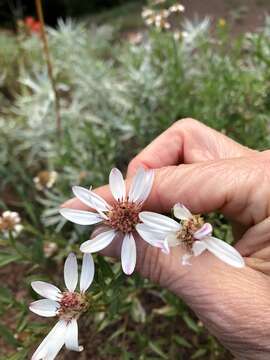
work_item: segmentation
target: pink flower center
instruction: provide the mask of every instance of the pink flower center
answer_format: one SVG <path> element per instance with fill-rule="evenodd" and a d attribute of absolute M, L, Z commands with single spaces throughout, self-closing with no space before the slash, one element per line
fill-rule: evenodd
<path fill-rule="evenodd" d="M 137 204 L 133 202 L 125 201 L 121 202 L 119 201 L 114 204 L 108 214 L 108 218 L 107 222 L 109 226 L 123 233 L 128 233 L 134 231 L 136 225 L 140 222 L 139 218 L 139 214 L 141 210 L 141 204 Z"/>
<path fill-rule="evenodd" d="M 88 304 L 87 300 L 84 294 L 82 294 L 75 292 L 64 292 L 60 301 L 60 308 L 58 312 L 58 316 L 62 319 L 67 320 L 69 320 L 73 318 L 78 318 L 82 312 L 86 311 Z"/>

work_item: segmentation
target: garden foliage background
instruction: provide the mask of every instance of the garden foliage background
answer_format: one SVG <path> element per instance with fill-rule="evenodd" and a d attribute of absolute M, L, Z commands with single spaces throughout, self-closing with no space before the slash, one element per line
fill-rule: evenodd
<path fill-rule="evenodd" d="M 0 359 L 25 360 L 51 327 L 51 323 L 29 314 L 28 305 L 35 297 L 29 283 L 35 279 L 46 280 L 61 285 L 64 258 L 71 250 L 79 254 L 78 245 L 89 238 L 90 229 L 65 223 L 58 213 L 59 204 L 71 197 L 71 185 L 96 186 L 106 183 L 110 169 L 115 166 L 124 170 L 132 157 L 156 136 L 179 118 L 194 117 L 248 146 L 260 149 L 269 148 L 270 82 L 270 18 L 266 17 L 265 26 L 257 31 L 232 38 L 226 21 L 218 23 L 213 33 L 207 19 L 191 22 L 183 19 L 175 25 L 188 35 L 175 37 L 173 31 L 164 32 L 154 28 L 140 29 L 140 35 L 126 32 L 126 19 L 123 13 L 131 14 L 133 4 L 82 21 L 60 20 L 56 28 L 47 27 L 47 32 L 60 104 L 62 135 L 57 134 L 54 105 L 55 97 L 48 75 L 39 34 L 20 31 L 16 34 L 6 31 L 0 31 L 0 191 L 0 211 L 11 209 L 20 213 L 24 229 L 17 237 L 6 237 L 4 233 L 0 234 Z M 97 273 L 92 292 L 93 305 L 80 324 L 80 339 L 86 350 L 80 354 L 61 352 L 60 359 L 138 359 L 143 360 L 166 359 L 230 359 L 230 355 L 208 333 L 183 302 L 170 293 L 135 275 L 129 278 L 123 275 L 118 262 L 95 255 Z M 42 171 L 55 171 L 59 174 L 53 188 L 37 189 L 33 180 Z M 230 242 L 232 238 L 230 228 L 220 215 L 210 215 L 212 221 L 218 225 L 216 235 Z M 136 23 L 141 21 L 137 13 L 131 19 Z"/>

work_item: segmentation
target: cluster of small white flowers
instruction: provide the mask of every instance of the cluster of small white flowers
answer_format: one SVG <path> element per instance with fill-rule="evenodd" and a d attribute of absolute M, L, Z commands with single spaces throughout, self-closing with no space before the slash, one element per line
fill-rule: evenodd
<path fill-rule="evenodd" d="M 81 314 L 87 310 L 89 303 L 85 292 L 93 281 L 94 275 L 94 263 L 91 254 L 102 250 L 109 246 L 113 241 L 121 242 L 121 262 L 124 273 L 128 275 L 132 274 L 135 268 L 137 255 L 136 240 L 140 237 L 151 246 L 158 248 L 166 254 L 170 253 L 172 247 L 181 246 L 184 250 L 184 254 L 178 264 L 191 265 L 191 256 L 197 256 L 207 250 L 229 265 L 240 268 L 244 266 L 244 260 L 237 250 L 225 242 L 213 237 L 211 224 L 205 223 L 201 215 L 194 215 L 182 204 L 176 204 L 173 209 L 174 216 L 178 221 L 160 214 L 148 211 L 142 211 L 143 205 L 151 192 L 154 179 L 154 171 L 141 168 L 137 171 L 128 190 L 121 172 L 115 168 L 110 171 L 109 186 L 114 199 L 110 205 L 101 197 L 91 190 L 78 186 L 73 187 L 73 193 L 80 201 L 94 211 L 79 210 L 71 208 L 63 208 L 59 211 L 66 219 L 80 225 L 90 225 L 97 224 L 102 227 L 102 232 L 81 244 L 80 250 L 84 253 L 80 283 L 80 291 L 76 292 L 78 277 L 77 261 L 74 254 L 70 254 L 65 262 L 64 275 L 67 291 L 62 292 L 53 285 L 39 281 L 33 282 L 32 287 L 37 293 L 46 298 L 33 302 L 30 306 L 30 310 L 41 316 L 58 316 L 59 320 L 52 330 L 46 337 L 33 355 L 32 360 L 48 359 L 53 360 L 64 344 L 69 349 L 81 352 L 82 348 L 78 343 L 78 328 L 77 321 Z"/>
<path fill-rule="evenodd" d="M 183 13 L 185 10 L 184 6 L 181 4 L 176 3 L 176 4 L 170 6 L 169 8 L 165 9 L 153 10 L 155 9 L 147 8 L 143 9 L 142 14 L 141 14 L 147 26 L 154 26 L 159 29 L 162 30 L 168 30 L 171 28 L 171 24 L 169 20 L 169 17 L 173 14 L 179 13 Z M 158 5 L 162 2 L 159 2 L 154 5 Z"/>
<path fill-rule="evenodd" d="M 9 236 L 10 232 L 14 238 L 15 237 L 22 231 L 23 227 L 21 223 L 21 219 L 18 213 L 7 210 L 8 211 L 4 211 L 0 217 L 0 232 L 5 236 Z"/>

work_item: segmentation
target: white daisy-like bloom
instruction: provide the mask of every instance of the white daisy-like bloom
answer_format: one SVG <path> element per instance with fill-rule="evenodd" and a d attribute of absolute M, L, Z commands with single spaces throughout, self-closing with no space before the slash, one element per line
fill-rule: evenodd
<path fill-rule="evenodd" d="M 178 246 L 182 246 L 186 252 L 182 258 L 182 265 L 191 265 L 190 260 L 192 256 L 197 256 L 201 254 L 206 250 L 210 251 L 214 255 L 224 262 L 232 266 L 239 268 L 244 267 L 244 260 L 238 251 L 233 247 L 227 243 L 217 238 L 212 236 L 212 227 L 210 223 L 204 223 L 203 218 L 199 215 L 194 215 L 182 204 L 176 204 L 173 209 L 174 216 L 181 221 L 180 223 L 166 216 L 151 212 L 141 212 L 139 216 L 142 223 L 136 226 L 136 230 L 144 240 L 150 242 L 158 239 L 163 242 L 163 252 L 169 253 L 171 247 Z"/>
<path fill-rule="evenodd" d="M 16 212 L 11 211 L 7 210 L 8 211 L 4 211 L 0 217 L 0 231 L 4 233 L 7 236 L 10 231 L 12 234 L 12 236 L 16 236 L 22 231 L 23 227 L 21 223 L 21 219 L 18 213 Z"/>
<path fill-rule="evenodd" d="M 102 198 L 90 190 L 77 186 L 73 186 L 73 193 L 81 202 L 96 210 L 96 212 L 78 210 L 66 208 L 60 209 L 60 213 L 67 219 L 77 224 L 85 225 L 100 224 L 105 225 L 105 230 L 93 238 L 83 243 L 80 248 L 82 252 L 91 253 L 97 252 L 107 247 L 116 237 L 122 239 L 121 256 L 122 267 L 125 274 L 129 275 L 134 271 L 136 263 L 136 241 L 135 243 L 136 226 L 140 221 L 139 216 L 144 202 L 147 198 L 151 191 L 154 178 L 154 171 L 141 168 L 136 172 L 128 192 L 127 193 L 125 183 L 121 172 L 115 168 L 110 171 L 109 182 L 110 189 L 115 200 L 113 204 L 109 204 Z M 146 240 L 149 244 L 158 247 L 162 247 L 162 242 L 156 239 L 150 241 Z"/>
<path fill-rule="evenodd" d="M 89 304 L 85 293 L 93 281 L 94 275 L 94 262 L 91 254 L 84 254 L 83 259 L 79 287 L 80 291 L 76 291 L 78 280 L 78 266 L 75 254 L 71 253 L 66 259 L 64 267 L 64 280 L 67 289 L 63 292 L 58 288 L 52 284 L 41 281 L 35 281 L 31 283 L 33 290 L 45 298 L 31 303 L 29 307 L 32 312 L 44 317 L 49 317 L 58 316 L 59 320 L 39 346 L 31 358 L 33 360 L 53 360 L 64 345 L 67 349 L 80 352 L 84 348 L 78 344 L 78 325 L 77 321 L 81 314 L 87 310 Z"/>

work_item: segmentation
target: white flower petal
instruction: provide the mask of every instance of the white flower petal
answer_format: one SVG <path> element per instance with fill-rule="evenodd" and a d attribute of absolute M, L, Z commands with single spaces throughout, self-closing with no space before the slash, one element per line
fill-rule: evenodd
<path fill-rule="evenodd" d="M 181 229 L 181 225 L 174 220 L 166 216 L 157 213 L 145 211 L 144 211 L 139 214 L 139 216 L 140 220 L 147 225 L 152 228 L 152 230 L 163 232 L 167 232 L 170 233 L 174 231 L 178 231 Z"/>
<path fill-rule="evenodd" d="M 162 252 L 168 255 L 170 252 L 170 248 L 167 240 L 165 238 L 165 241 L 163 241 L 162 246 Z"/>
<path fill-rule="evenodd" d="M 67 258 L 64 265 L 64 278 L 65 284 L 67 288 L 70 292 L 74 292 L 76 288 L 78 281 L 78 266 L 76 256 L 74 253 L 70 253 Z"/>
<path fill-rule="evenodd" d="M 102 211 L 107 211 L 110 209 L 110 205 L 103 199 L 92 191 L 82 187 L 78 186 L 73 186 L 72 190 L 73 190 L 74 195 L 82 202 L 86 205 L 97 210 Z"/>
<path fill-rule="evenodd" d="M 75 319 L 73 319 L 68 323 L 65 335 L 65 344 L 67 349 L 79 352 L 83 350 L 83 346 L 79 346 L 78 339 L 78 327 L 77 320 Z"/>
<path fill-rule="evenodd" d="M 117 168 L 113 168 L 110 173 L 109 178 L 109 184 L 111 192 L 115 200 L 121 200 L 125 199 L 126 193 L 126 189 L 124 180 L 122 174 Z"/>
<path fill-rule="evenodd" d="M 166 237 L 166 233 L 162 232 L 157 232 L 159 231 L 152 230 L 152 228 L 142 223 L 136 225 L 136 230 L 143 240 L 144 240 L 148 243 L 153 246 L 161 247 L 161 243 L 163 243 Z"/>
<path fill-rule="evenodd" d="M 93 258 L 91 254 L 84 254 L 83 258 L 81 274 L 80 281 L 80 291 L 84 293 L 89 287 L 91 284 L 93 280 L 95 271 Z"/>
<path fill-rule="evenodd" d="M 31 360 L 54 360 L 58 353 L 61 349 L 65 342 L 65 337 L 64 339 L 63 333 L 65 333 L 67 325 L 65 321 L 61 320 L 60 319 L 44 339 L 35 352 L 32 356 Z"/>
<path fill-rule="evenodd" d="M 136 172 L 136 173 L 132 181 L 131 186 L 129 190 L 129 200 L 134 202 L 140 197 L 144 181 L 145 176 L 145 172 L 143 168 L 139 168 Z"/>
<path fill-rule="evenodd" d="M 58 302 L 52 300 L 46 299 L 42 299 L 31 303 L 29 307 L 30 310 L 38 315 L 45 317 L 50 317 L 55 316 L 60 305 Z"/>
<path fill-rule="evenodd" d="M 175 217 L 181 220 L 188 220 L 192 218 L 192 214 L 183 204 L 179 203 L 176 203 L 173 208 L 173 212 Z"/>
<path fill-rule="evenodd" d="M 132 182 L 129 192 L 129 200 L 135 202 L 141 203 L 145 201 L 149 195 L 151 191 L 154 179 L 154 170 L 144 170 L 143 168 L 139 168 L 136 173 Z"/>
<path fill-rule="evenodd" d="M 151 228 L 144 224 L 136 224 L 136 229 L 138 233 L 141 237 L 145 241 L 152 246 L 156 247 L 161 248 L 163 253 L 169 254 L 169 252 L 170 252 L 168 243 L 165 238 L 166 238 L 166 233 L 155 231 L 151 229 Z"/>
<path fill-rule="evenodd" d="M 226 263 L 232 266 L 239 268 L 241 268 L 245 266 L 245 264 L 244 260 L 240 254 L 235 248 L 223 241 L 217 238 L 213 237 L 209 237 L 202 240 L 206 245 L 207 249 L 221 260 Z"/>
<path fill-rule="evenodd" d="M 141 193 L 137 200 L 135 201 L 142 203 L 147 199 L 152 189 L 152 187 L 154 179 L 154 170 L 147 170 L 146 172 L 145 170 L 144 181 L 142 185 Z"/>
<path fill-rule="evenodd" d="M 168 234 L 165 239 L 168 244 L 169 247 L 173 247 L 177 246 L 181 244 L 180 240 L 177 238 L 176 233 L 177 232 L 173 232 L 169 234 Z"/>
<path fill-rule="evenodd" d="M 198 256 L 199 255 L 204 251 L 207 249 L 206 245 L 204 241 L 196 241 L 193 243 L 192 250 L 194 254 L 194 256 Z"/>
<path fill-rule="evenodd" d="M 131 233 L 126 235 L 125 236 L 123 240 L 121 251 L 121 258 L 122 268 L 125 274 L 129 275 L 132 274 L 135 268 L 136 262 L 136 243 L 134 238 L 132 234 Z"/>
<path fill-rule="evenodd" d="M 194 233 L 194 238 L 197 239 L 203 239 L 203 238 L 211 235 L 213 230 L 212 225 L 209 223 L 205 223 L 201 228 Z"/>
<path fill-rule="evenodd" d="M 192 265 L 190 261 L 190 260 L 192 256 L 191 254 L 184 254 L 182 257 L 182 265 L 185 266 L 187 265 L 190 266 Z"/>
<path fill-rule="evenodd" d="M 38 294 L 48 299 L 53 300 L 58 300 L 61 294 L 61 291 L 55 286 L 49 283 L 41 281 L 35 281 L 31 283 L 31 285 L 34 291 Z"/>
<path fill-rule="evenodd" d="M 103 232 L 99 234 L 95 237 L 85 242 L 81 245 L 80 249 L 82 252 L 91 253 L 97 252 L 105 248 L 111 243 L 114 238 L 116 234 L 116 230 L 108 230 L 110 231 Z"/>
<path fill-rule="evenodd" d="M 103 221 L 103 219 L 99 214 L 87 211 L 73 209 L 65 208 L 61 208 L 59 211 L 62 216 L 68 220 L 74 223 L 81 225 L 90 225 L 98 223 L 102 221 Z"/>

